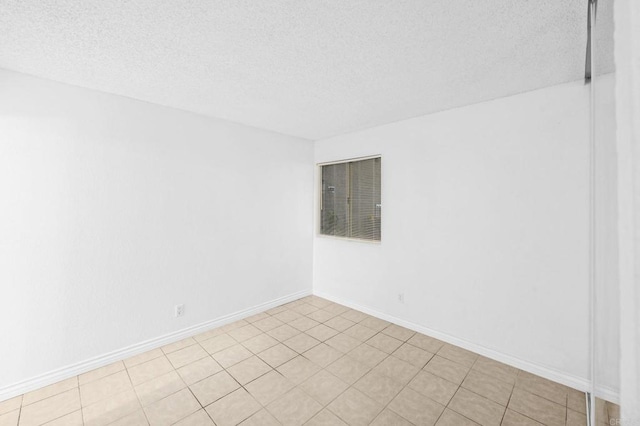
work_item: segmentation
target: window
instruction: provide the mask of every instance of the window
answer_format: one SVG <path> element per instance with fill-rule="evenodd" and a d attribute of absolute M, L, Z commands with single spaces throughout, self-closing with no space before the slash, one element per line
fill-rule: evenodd
<path fill-rule="evenodd" d="M 381 241 L 381 157 L 368 159 L 331 164 L 321 166 L 322 185 L 321 192 L 321 213 L 320 234 L 367 240 Z"/>

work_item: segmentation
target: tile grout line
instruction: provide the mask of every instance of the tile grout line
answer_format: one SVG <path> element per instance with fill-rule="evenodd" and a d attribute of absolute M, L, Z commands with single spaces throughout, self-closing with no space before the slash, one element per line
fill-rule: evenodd
<path fill-rule="evenodd" d="M 130 375 L 129 371 L 125 363 L 123 362 L 125 368 L 124 371 L 126 371 L 129 382 L 137 399 L 140 406 L 140 408 L 147 422 L 147 424 L 151 424 L 150 423 L 143 405 L 137 392 L 130 376 Z M 84 409 L 83 411 L 83 418 L 84 416 Z M 119 418 L 115 421 L 120 420 Z M 122 418 L 123 418 L 127 416 L 123 416 Z M 128 415 L 131 414 L 130 412 Z M 149 360 L 152 361 L 154 360 Z M 110 422 L 113 423 L 115 422 Z"/>

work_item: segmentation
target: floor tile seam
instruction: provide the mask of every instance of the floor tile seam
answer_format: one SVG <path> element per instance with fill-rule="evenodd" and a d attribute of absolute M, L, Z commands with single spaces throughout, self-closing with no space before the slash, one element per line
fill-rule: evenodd
<path fill-rule="evenodd" d="M 388 406 L 397 398 L 397 397 L 402 391 L 408 388 L 413 391 L 430 400 L 440 405 L 444 405 L 443 413 L 447 406 L 438 402 L 427 396 L 420 393 L 409 387 L 409 385 L 422 370 L 423 369 L 418 369 L 418 370 L 407 383 L 383 408 L 380 413 L 387 408 L 402 418 L 406 420 L 410 423 L 413 424 L 410 420 L 405 418 L 402 414 L 398 413 Z M 441 412 L 434 424 L 438 421 L 442 414 Z M 392 355 L 393 354 L 389 354 L 385 360 Z"/>
<path fill-rule="evenodd" d="M 76 386 L 62 391 L 52 395 L 50 395 L 44 398 L 34 401 L 30 403 L 26 404 L 23 403 L 24 399 L 21 402 L 20 408 L 25 408 L 36 404 L 58 396 L 62 394 L 70 391 L 77 388 L 79 393 L 79 387 L 77 384 Z M 38 392 L 39 389 L 34 390 Z M 24 397 L 25 394 L 21 395 Z M 44 388 L 39 388 L 42 389 Z M 16 410 L 11 410 L 14 411 Z"/>
<path fill-rule="evenodd" d="M 513 407 L 507 406 L 507 410 L 511 410 L 525 417 L 543 425 L 548 426 L 547 424 L 528 415 L 524 413 Z M 568 410 L 565 406 L 565 425 L 566 423 L 566 411 Z M 511 396 L 509 402 L 509 404 L 511 400 Z M 558 405 L 560 404 L 555 404 Z"/>

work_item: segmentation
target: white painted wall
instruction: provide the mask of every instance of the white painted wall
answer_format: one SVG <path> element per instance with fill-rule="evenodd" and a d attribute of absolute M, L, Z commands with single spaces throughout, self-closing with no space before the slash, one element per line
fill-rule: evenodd
<path fill-rule="evenodd" d="M 616 96 L 617 122 L 619 205 L 620 298 L 621 372 L 622 424 L 640 424 L 640 177 L 640 99 L 640 3 L 634 0 L 617 0 L 615 4 L 615 56 L 617 72 Z"/>
<path fill-rule="evenodd" d="M 312 241 L 313 144 L 308 141 L 211 119 L 184 112 L 0 70 L 0 361 L 0 389 L 16 382 L 290 294 L 311 289 Z M 186 316 L 173 319 L 173 307 L 180 302 L 186 304 Z"/>
<path fill-rule="evenodd" d="M 382 154 L 382 242 L 378 244 L 354 242 L 316 236 L 314 248 L 314 292 L 354 304 L 431 331 L 436 335 L 573 386 L 587 388 L 588 370 L 588 87 L 576 82 L 390 124 L 315 142 L 315 163 Z M 612 126 L 613 113 L 599 124 Z M 405 293 L 405 304 L 397 302 L 397 293 Z"/>

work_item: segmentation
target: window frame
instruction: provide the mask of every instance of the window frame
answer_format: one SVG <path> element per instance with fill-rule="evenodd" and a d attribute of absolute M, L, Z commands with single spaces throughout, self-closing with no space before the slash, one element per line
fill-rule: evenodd
<path fill-rule="evenodd" d="M 383 193 L 382 174 L 383 176 L 382 154 L 373 155 L 316 163 L 316 169 L 317 183 L 316 188 L 318 192 L 316 199 L 318 204 L 315 209 L 316 219 L 316 237 L 344 241 L 380 245 L 383 238 L 382 223 L 380 227 L 380 239 L 376 240 L 353 237 L 347 237 L 325 234 L 321 233 L 321 226 L 323 205 L 322 176 L 322 167 L 339 164 L 349 163 L 379 158 L 380 160 L 380 207 L 380 217 L 382 222 Z"/>

